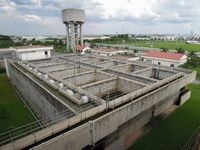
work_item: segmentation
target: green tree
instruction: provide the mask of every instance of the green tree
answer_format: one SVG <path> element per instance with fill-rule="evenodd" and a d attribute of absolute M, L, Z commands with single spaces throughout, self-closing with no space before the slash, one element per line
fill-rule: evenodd
<path fill-rule="evenodd" d="M 180 48 L 176 48 L 177 52 L 179 53 L 183 53 L 184 55 L 185 51 L 182 47 L 178 47 Z"/>
<path fill-rule="evenodd" d="M 129 50 L 129 48 L 130 47 L 126 46 L 125 49 Z"/>
<path fill-rule="evenodd" d="M 162 52 L 168 52 L 170 50 L 164 47 L 163 47 L 161 48 Z"/>

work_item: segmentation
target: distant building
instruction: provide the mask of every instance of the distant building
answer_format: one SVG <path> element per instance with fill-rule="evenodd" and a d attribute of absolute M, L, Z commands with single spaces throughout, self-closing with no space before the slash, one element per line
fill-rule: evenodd
<path fill-rule="evenodd" d="M 123 56 L 117 55 L 113 56 L 112 55 L 112 59 L 126 61 L 132 61 L 139 60 L 139 57 Z"/>
<path fill-rule="evenodd" d="M 200 44 L 200 41 L 193 41 L 195 40 L 192 41 L 188 40 L 190 41 L 186 41 L 186 43 L 191 44 Z"/>
<path fill-rule="evenodd" d="M 92 49 L 91 52 L 91 54 L 96 55 L 104 56 L 108 56 L 121 55 L 126 53 L 126 51 L 125 50 L 121 50 L 110 48 L 95 48 L 97 49 Z"/>
<path fill-rule="evenodd" d="M 104 40 L 102 39 L 110 39 L 110 36 L 100 35 L 86 35 L 82 38 L 85 40 L 89 40 L 100 39 Z"/>
<path fill-rule="evenodd" d="M 181 65 L 182 65 L 187 62 L 187 56 L 185 54 L 177 53 L 162 52 L 154 51 L 149 51 L 151 52 L 146 52 L 142 57 L 143 61 L 154 64 L 160 65 L 173 67 L 177 67 Z"/>
<path fill-rule="evenodd" d="M 23 46 L 11 47 L 12 51 L 13 49 L 15 53 L 17 58 L 21 60 L 28 60 L 26 61 L 33 60 L 46 59 L 51 57 L 51 50 L 53 50 L 53 46 L 46 46 L 34 45 L 31 45 L 27 46 Z"/>
<path fill-rule="evenodd" d="M 0 60 L 3 60 L 4 58 L 4 57 L 8 59 L 11 59 L 12 57 L 13 51 L 9 48 L 0 48 Z"/>
<path fill-rule="evenodd" d="M 87 52 L 89 50 L 90 52 L 91 48 L 87 46 L 75 45 L 75 49 L 76 53 L 79 53 L 84 54 L 86 50 Z"/>
<path fill-rule="evenodd" d="M 4 67 L 4 58 L 8 59 L 12 59 L 13 57 L 13 51 L 11 49 L 7 48 L 0 48 L 0 68 Z"/>
<path fill-rule="evenodd" d="M 171 41 L 176 40 L 176 36 L 171 36 L 173 35 L 169 36 L 171 35 L 152 35 L 151 38 L 153 40 L 162 40 Z"/>

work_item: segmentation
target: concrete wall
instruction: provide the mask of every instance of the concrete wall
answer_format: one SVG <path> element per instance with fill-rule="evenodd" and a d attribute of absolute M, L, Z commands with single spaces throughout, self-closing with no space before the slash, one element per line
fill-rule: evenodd
<path fill-rule="evenodd" d="M 83 89 L 94 94 L 95 95 L 103 95 L 109 91 L 115 90 L 117 86 L 117 79 L 109 81 L 108 81 L 104 83 L 101 83 L 97 85 L 97 84 Z"/>
<path fill-rule="evenodd" d="M 180 96 L 180 105 L 183 105 L 188 99 L 189 101 L 189 99 L 191 95 L 191 91 L 187 91 L 187 92 Z"/>
<path fill-rule="evenodd" d="M 132 92 L 139 89 L 143 87 L 144 86 L 131 82 L 124 79 L 119 79 L 118 82 L 117 88 L 125 93 L 127 93 Z"/>
<path fill-rule="evenodd" d="M 115 70 L 122 72 L 126 72 L 127 73 L 137 71 L 143 69 L 145 69 L 145 67 L 137 65 L 127 65 L 125 66 L 117 67 Z"/>
<path fill-rule="evenodd" d="M 98 72 L 92 72 L 94 73 L 89 73 L 73 77 L 66 79 L 68 81 L 78 86 L 79 86 L 90 83 L 106 79 L 110 77 L 109 75 Z"/>
<path fill-rule="evenodd" d="M 50 50 L 46 50 L 44 51 L 38 51 L 24 52 L 17 53 L 17 57 L 21 60 L 34 60 L 47 58 L 51 57 Z M 47 52 L 47 55 L 45 55 L 45 51 Z"/>
<path fill-rule="evenodd" d="M 148 68 L 134 73 L 135 74 L 146 77 L 150 77 L 149 78 L 154 76 L 155 72 L 155 70 L 151 68 Z"/>
<path fill-rule="evenodd" d="M 108 150 L 113 150 L 117 149 L 118 150 L 122 150 L 126 149 L 130 146 L 135 142 L 135 139 L 137 139 L 143 131 L 143 126 L 149 122 L 152 118 L 152 117 L 156 117 L 162 113 L 164 111 L 170 107 L 176 102 L 178 98 L 178 94 L 173 94 L 175 95 L 170 98 L 162 101 L 160 103 L 155 106 L 152 107 L 130 120 L 124 124 L 118 127 L 118 128 L 115 132 L 110 135 L 112 136 L 107 136 L 104 141 L 105 141 L 105 149 Z M 113 138 L 113 142 L 112 140 Z"/>
<path fill-rule="evenodd" d="M 129 138 L 134 135 L 138 129 L 142 127 L 151 120 L 152 116 L 152 115 L 157 116 L 167 108 L 174 104 L 178 97 L 178 94 L 173 94 L 172 96 L 162 100 L 159 104 L 148 109 L 136 116 L 120 125 L 119 124 L 119 119 L 123 120 L 123 116 L 127 115 L 128 114 L 120 113 L 119 110 L 112 111 L 109 115 L 105 115 L 100 118 L 93 121 L 87 123 L 82 126 L 72 130 L 62 135 L 36 147 L 32 149 L 35 150 L 40 150 L 44 149 L 51 150 L 55 149 L 64 150 L 64 149 L 77 150 L 81 149 L 89 145 L 93 144 L 98 145 L 100 140 L 100 144 L 103 144 L 105 149 L 108 150 L 122 150 L 129 147 L 129 146 L 134 141 Z M 97 137 L 101 136 L 101 132 L 105 133 L 109 129 L 114 129 L 112 128 L 116 127 L 114 131 L 112 132 L 108 132 L 106 137 L 103 137 L 100 139 Z M 119 112 L 118 116 L 114 116 L 115 112 Z M 130 112 L 129 115 L 133 115 L 134 111 L 133 109 L 131 114 Z M 116 124 L 118 124 L 117 128 Z M 157 112 L 155 113 L 152 112 Z"/>
<path fill-rule="evenodd" d="M 66 110 L 65 106 L 64 106 L 60 103 L 48 92 L 43 88 L 39 86 L 32 80 L 27 76 L 29 74 L 25 74 L 21 71 L 13 66 L 14 65 L 9 63 L 8 68 L 9 68 L 10 80 L 11 82 L 22 96 L 35 113 L 38 117 L 39 118 L 44 118 L 55 115 L 56 113 L 61 111 Z"/>
<path fill-rule="evenodd" d="M 162 70 L 156 70 L 156 74 L 159 76 L 156 76 L 160 79 L 163 79 L 168 77 L 174 74 L 174 73 L 168 71 Z M 158 72 L 158 73 L 157 74 L 157 72 Z"/>
<path fill-rule="evenodd" d="M 44 70 L 50 72 L 60 70 L 64 69 L 63 70 L 68 68 L 73 66 L 71 65 L 73 64 L 69 64 L 65 63 L 66 64 L 60 64 L 52 66 L 50 66 L 42 68 L 42 70 Z"/>
<path fill-rule="evenodd" d="M 34 148 L 32 149 L 40 149 L 47 150 L 45 149 L 52 150 L 79 150 L 84 147 L 87 146 L 88 143 L 90 143 L 90 127 L 88 123 L 85 124 L 71 131 L 67 132 L 67 133 L 60 136 L 56 138 L 56 142 L 55 144 L 55 140 L 49 141 L 48 144 L 44 143 L 42 147 Z"/>
<path fill-rule="evenodd" d="M 156 108 L 156 105 L 161 106 L 160 102 L 162 102 L 168 99 L 172 99 L 175 93 L 179 93 L 180 89 L 186 85 L 194 80 L 196 76 L 196 72 L 192 72 L 186 76 L 170 83 L 144 95 L 139 98 L 133 100 L 117 109 L 113 109 L 112 111 L 101 116 L 94 120 L 89 122 L 90 128 L 90 140 L 87 141 L 87 145 L 91 145 L 106 137 L 117 130 L 119 127 L 131 119 L 136 117 L 147 110 L 151 108 Z M 29 144 L 33 144 L 35 140 L 36 141 L 53 134 L 66 128 L 75 123 L 77 123 L 85 118 L 89 118 L 95 113 L 97 114 L 102 111 L 108 106 L 111 108 L 118 102 L 109 101 L 109 105 L 101 105 L 85 112 L 84 116 L 80 114 L 73 117 L 62 122 L 58 123 L 55 125 L 40 131 L 18 140 L 14 144 L 15 148 L 21 148 Z M 67 137 L 72 141 L 77 141 L 78 138 L 85 136 L 87 140 L 88 134 L 82 135 L 84 128 L 83 130 L 80 126 L 70 131 L 78 131 L 77 136 L 73 138 Z M 42 149 L 45 145 L 45 149 L 49 149 L 52 145 L 48 145 L 50 141 L 40 145 L 36 149 Z M 1 149 L 13 149 L 12 143 L 6 145 Z M 57 141 L 57 138 L 53 138 L 51 141 L 56 145 Z M 160 106 L 161 110 L 157 109 L 159 111 L 154 111 L 154 115 L 163 110 Z M 75 144 L 81 149 L 83 145 L 79 145 L 79 141 Z M 69 134 L 67 132 L 63 134 Z M 67 140 L 66 143 L 67 145 Z"/>
<path fill-rule="evenodd" d="M 70 75 L 76 74 L 88 71 L 91 71 L 89 69 L 81 67 L 73 67 L 73 65 L 71 69 L 68 69 L 54 72 L 52 72 L 53 75 L 57 77 L 66 77 Z"/>
<path fill-rule="evenodd" d="M 144 57 L 144 61 L 146 62 L 150 62 L 150 63 L 158 65 L 159 61 L 161 64 L 159 65 L 166 66 L 171 66 L 173 63 L 174 67 L 177 67 L 187 62 L 187 59 L 185 59 L 178 61 L 169 60 L 163 59 L 161 59 L 157 58 L 159 59 L 154 58 L 150 58 Z"/>

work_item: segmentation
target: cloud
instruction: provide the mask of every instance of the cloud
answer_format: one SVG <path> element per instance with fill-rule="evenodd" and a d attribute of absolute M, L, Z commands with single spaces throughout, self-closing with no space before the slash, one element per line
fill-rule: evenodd
<path fill-rule="evenodd" d="M 160 32 L 171 31 L 167 28 L 170 27 L 172 32 L 176 32 L 176 29 L 181 30 L 180 32 L 186 32 L 191 29 L 198 30 L 198 26 L 200 23 L 199 19 L 200 15 L 200 10 L 199 6 L 200 0 L 140 0 L 116 0 L 118 1 L 110 0 L 42 0 L 0 0 L 0 18 L 2 27 L 0 31 L 1 32 L 9 33 L 10 29 L 7 27 L 12 27 L 14 31 L 19 32 L 23 33 L 25 25 L 34 28 L 38 28 L 33 30 L 38 32 L 39 35 L 43 31 L 46 26 L 45 31 L 50 31 L 46 34 L 57 33 L 64 33 L 64 26 L 61 19 L 61 10 L 67 8 L 73 8 L 84 9 L 86 13 L 85 33 L 111 33 L 122 32 L 123 26 L 129 26 L 126 28 L 127 32 L 136 32 L 141 31 L 147 32 L 149 29 L 149 32 L 156 32 L 156 28 Z M 9 20 L 11 22 L 16 22 L 8 25 Z M 16 23 L 20 24 L 19 27 Z M 18 28 L 16 29 L 16 25 Z"/>

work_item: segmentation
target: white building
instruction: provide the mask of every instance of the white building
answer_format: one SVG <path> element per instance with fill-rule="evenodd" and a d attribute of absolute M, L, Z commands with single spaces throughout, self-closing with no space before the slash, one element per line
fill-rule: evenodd
<path fill-rule="evenodd" d="M 143 61 L 146 61 L 144 62 L 160 65 L 173 67 L 177 67 L 181 65 L 182 65 L 187 62 L 187 56 L 185 54 L 177 53 L 162 52 L 154 51 L 149 51 L 151 52 L 146 52 L 142 57 Z"/>
<path fill-rule="evenodd" d="M 46 59 L 51 57 L 51 50 L 53 50 L 53 46 L 46 46 L 34 45 L 30 45 L 28 46 L 23 46 L 11 47 L 12 51 L 13 49 L 15 53 L 17 58 L 21 60 L 27 60 L 27 61 L 31 60 L 35 60 Z"/>
<path fill-rule="evenodd" d="M 164 35 L 154 35 L 150 37 L 152 38 L 150 39 L 155 40 L 161 40 L 172 41 L 176 40 L 176 36 Z"/>
<path fill-rule="evenodd" d="M 79 53 L 83 54 L 87 51 L 90 51 L 91 49 L 91 48 L 87 46 L 75 45 L 75 49 L 77 53 Z"/>
<path fill-rule="evenodd" d="M 110 48 L 95 48 L 97 49 L 92 49 L 91 52 L 91 54 L 95 55 L 106 56 L 108 56 L 121 55 L 127 52 L 125 50 L 121 50 Z"/>
<path fill-rule="evenodd" d="M 115 60 L 128 61 L 129 62 L 139 60 L 139 57 L 123 56 L 117 55 L 110 57 Z"/>
<path fill-rule="evenodd" d="M 109 36 L 99 35 L 84 35 L 83 39 L 86 40 L 90 40 L 99 39 L 103 40 L 104 39 L 110 39 L 110 37 Z"/>

